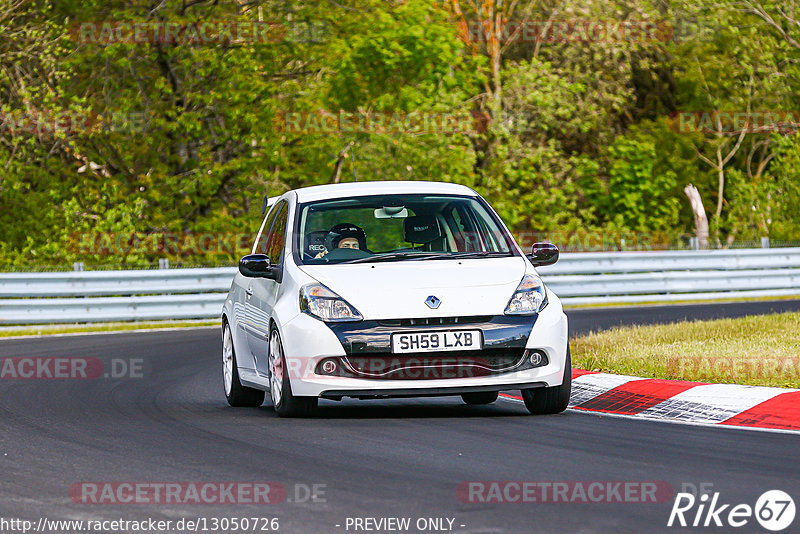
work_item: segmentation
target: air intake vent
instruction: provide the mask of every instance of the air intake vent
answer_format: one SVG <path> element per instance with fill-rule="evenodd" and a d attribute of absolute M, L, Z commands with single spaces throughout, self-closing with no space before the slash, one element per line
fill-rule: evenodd
<path fill-rule="evenodd" d="M 487 322 L 491 320 L 491 316 L 471 316 L 469 317 L 440 317 L 409 319 L 399 319 L 383 320 L 377 321 L 380 326 L 392 327 L 427 326 L 439 326 L 466 325 L 478 323 Z"/>

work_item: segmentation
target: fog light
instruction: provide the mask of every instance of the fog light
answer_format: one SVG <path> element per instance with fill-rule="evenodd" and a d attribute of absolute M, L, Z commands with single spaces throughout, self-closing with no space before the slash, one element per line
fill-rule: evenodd
<path fill-rule="evenodd" d="M 548 361 L 547 356 L 541 351 L 535 350 L 533 351 L 529 351 L 529 362 L 533 367 L 537 367 L 545 365 L 549 362 Z"/>
<path fill-rule="evenodd" d="M 327 359 L 322 362 L 321 369 L 325 374 L 332 374 L 336 372 L 338 366 L 335 360 L 331 359 Z"/>

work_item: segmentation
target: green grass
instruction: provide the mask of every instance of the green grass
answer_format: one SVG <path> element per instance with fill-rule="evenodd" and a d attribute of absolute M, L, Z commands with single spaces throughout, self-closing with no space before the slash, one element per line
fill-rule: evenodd
<path fill-rule="evenodd" d="M 592 333 L 571 340 L 574 367 L 584 369 L 643 377 L 687 380 L 716 383 L 731 383 L 783 387 L 800 387 L 800 312 L 708 321 L 682 322 L 663 325 L 622 327 L 606 331 Z"/>
<path fill-rule="evenodd" d="M 149 321 L 132 323 L 126 322 L 85 324 L 41 325 L 10 327 L 0 328 L 0 338 L 9 337 L 51 335 L 58 334 L 127 331 L 172 328 L 182 328 L 204 326 L 214 326 L 219 325 L 219 320 L 200 320 L 196 321 Z"/>

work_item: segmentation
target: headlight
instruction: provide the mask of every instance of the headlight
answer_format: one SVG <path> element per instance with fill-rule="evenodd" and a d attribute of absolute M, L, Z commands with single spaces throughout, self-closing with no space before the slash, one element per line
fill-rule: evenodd
<path fill-rule="evenodd" d="M 548 303 L 544 286 L 540 277 L 536 275 L 525 275 L 510 300 L 505 310 L 505 314 L 510 315 L 531 315 L 540 312 Z"/>
<path fill-rule="evenodd" d="M 364 319 L 359 312 L 337 294 L 321 284 L 310 284 L 301 288 L 300 293 L 300 307 L 301 311 L 323 321 L 337 322 L 350 321 L 358 321 Z"/>

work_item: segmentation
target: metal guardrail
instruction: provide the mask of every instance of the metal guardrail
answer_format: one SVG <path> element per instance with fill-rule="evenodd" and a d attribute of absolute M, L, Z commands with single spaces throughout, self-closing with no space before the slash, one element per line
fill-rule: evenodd
<path fill-rule="evenodd" d="M 569 305 L 663 301 L 680 301 L 754 297 L 800 296 L 800 248 L 705 251 L 563 253 L 557 265 L 539 268 L 545 283 Z M 0 324 L 31 324 L 172 319 L 205 319 L 218 317 L 236 267 L 219 268 L 167 269 L 134 271 L 94 271 L 31 273 L 0 273 Z"/>
<path fill-rule="evenodd" d="M 800 296 L 800 248 L 750 249 L 735 250 L 594 253 L 563 254 L 557 265 L 538 268 L 547 286 L 557 294 L 565 304 L 576 305 L 614 303 L 658 302 L 793 296 Z"/>
<path fill-rule="evenodd" d="M 0 273 L 0 298 L 51 297 L 86 297 L 120 295 L 173 294 L 221 291 L 227 292 L 237 268 L 230 268 L 210 268 L 108 271 L 88 271 L 33 273 Z M 4 308 L 2 299 L 0 301 L 0 311 Z"/>
<path fill-rule="evenodd" d="M 152 295 L 146 296 L 55 299 L 20 299 L 0 300 L 0 324 L 37 324 L 91 322 L 155 320 L 184 319 L 205 319 L 219 317 L 227 292 L 174 295 Z"/>
<path fill-rule="evenodd" d="M 585 274 L 712 270 L 731 271 L 745 269 L 756 269 L 760 270 L 782 268 L 800 268 L 800 247 L 790 248 L 696 251 L 598 252 L 562 254 L 557 264 L 539 269 L 541 274 L 563 275 L 570 274 Z"/>
<path fill-rule="evenodd" d="M 233 267 L 209 268 L 107 271 L 89 271 L 34 273 L 0 273 L 0 324 L 32 324 L 175 319 L 205 319 L 218 317 L 226 295 L 237 269 Z"/>

